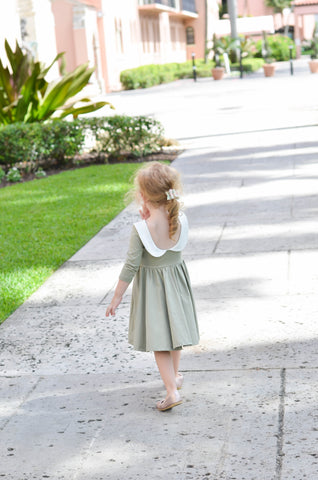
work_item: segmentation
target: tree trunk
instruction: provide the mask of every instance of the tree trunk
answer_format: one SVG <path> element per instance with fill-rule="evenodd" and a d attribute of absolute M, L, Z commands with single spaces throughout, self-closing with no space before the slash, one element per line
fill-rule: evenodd
<path fill-rule="evenodd" d="M 230 18 L 231 32 L 231 36 L 233 39 L 237 39 L 238 38 L 237 29 L 237 25 L 236 21 L 237 17 L 237 0 L 228 0 L 228 10 Z"/>

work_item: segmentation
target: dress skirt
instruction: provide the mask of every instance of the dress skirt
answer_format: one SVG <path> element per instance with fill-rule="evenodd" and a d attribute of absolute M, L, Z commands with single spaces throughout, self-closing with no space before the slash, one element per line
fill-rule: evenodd
<path fill-rule="evenodd" d="M 144 248 L 137 233 L 132 235 L 129 259 L 120 277 L 124 280 L 132 276 L 132 271 L 136 269 L 133 285 L 129 324 L 128 341 L 138 351 L 165 351 L 178 350 L 185 346 L 195 345 L 199 343 L 199 332 L 193 295 L 187 268 L 181 257 L 181 252 L 168 250 L 161 257 L 154 257 Z M 139 249 L 143 250 L 138 254 Z"/>

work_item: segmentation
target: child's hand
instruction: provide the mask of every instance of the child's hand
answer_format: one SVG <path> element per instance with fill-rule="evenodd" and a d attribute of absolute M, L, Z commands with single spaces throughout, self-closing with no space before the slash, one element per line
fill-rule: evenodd
<path fill-rule="evenodd" d="M 118 307 L 121 302 L 122 298 L 123 297 L 113 297 L 113 298 L 106 311 L 106 317 L 108 317 L 110 315 L 115 315 L 116 308 Z"/>
<path fill-rule="evenodd" d="M 146 220 L 150 217 L 150 213 L 149 209 L 144 205 L 146 204 L 142 204 L 141 208 L 139 210 L 140 215 L 142 219 L 142 220 Z"/>

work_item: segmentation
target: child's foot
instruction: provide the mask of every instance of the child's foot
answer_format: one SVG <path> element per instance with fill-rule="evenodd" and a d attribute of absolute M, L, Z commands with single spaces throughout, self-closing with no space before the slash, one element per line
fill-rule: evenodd
<path fill-rule="evenodd" d="M 184 379 L 182 374 L 178 373 L 177 377 L 176 378 L 176 385 L 178 390 L 180 390 L 182 388 L 183 382 Z"/>
<path fill-rule="evenodd" d="M 182 400 L 179 393 L 177 391 L 173 394 L 175 395 L 170 395 L 165 398 L 167 399 L 157 402 L 157 409 L 161 411 L 165 411 L 170 409 L 182 403 Z"/>

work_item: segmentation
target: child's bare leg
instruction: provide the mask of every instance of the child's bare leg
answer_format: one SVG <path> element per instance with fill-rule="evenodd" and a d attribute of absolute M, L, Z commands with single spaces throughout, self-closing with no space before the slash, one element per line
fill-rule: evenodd
<path fill-rule="evenodd" d="M 175 373 L 175 377 L 179 376 L 178 375 L 180 360 L 181 354 L 181 350 L 175 350 L 170 352 L 172 357 L 173 365 Z"/>
<path fill-rule="evenodd" d="M 175 372 L 174 368 L 173 359 L 170 351 L 158 351 L 154 352 L 155 358 L 160 374 L 165 386 L 167 391 L 167 395 L 174 397 L 177 389 L 176 384 Z"/>

